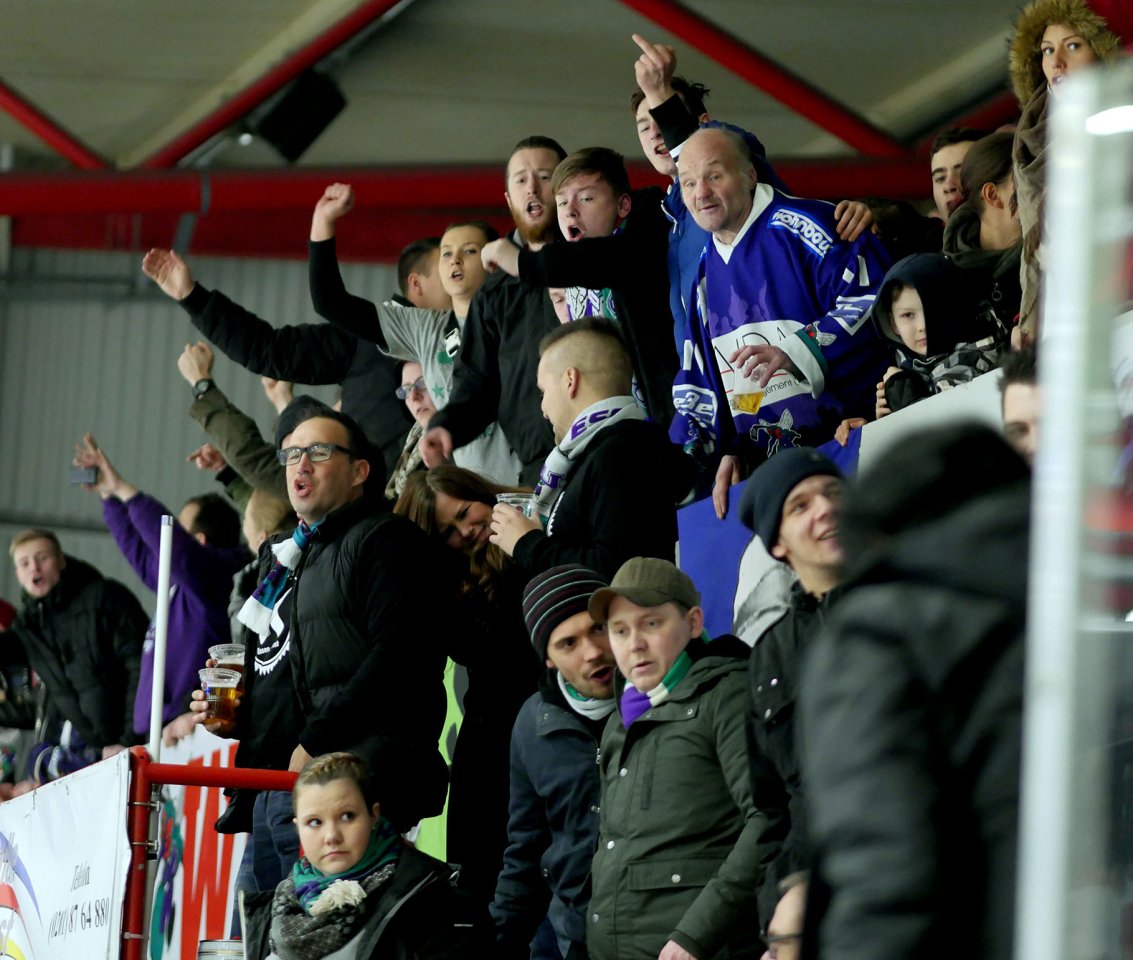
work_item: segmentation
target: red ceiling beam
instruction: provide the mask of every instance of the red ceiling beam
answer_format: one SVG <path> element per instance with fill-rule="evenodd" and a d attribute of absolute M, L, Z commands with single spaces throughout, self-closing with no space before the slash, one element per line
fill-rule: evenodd
<path fill-rule="evenodd" d="M 254 212 L 297 208 L 311 210 L 327 184 L 335 181 L 352 183 L 361 205 L 391 210 L 443 209 L 468 206 L 498 208 L 503 205 L 504 181 L 503 168 L 494 165 L 457 168 L 402 168 L 270 170 L 135 172 L 99 174 L 8 174 L 0 176 L 0 214 L 13 215 L 67 213 L 217 213 L 233 211 Z"/>
<path fill-rule="evenodd" d="M 626 5 L 705 54 L 781 103 L 868 156 L 898 158 L 908 156 L 908 148 L 891 135 L 818 89 L 797 74 L 766 56 L 676 0 L 620 0 Z"/>
<path fill-rule="evenodd" d="M 106 161 L 92 151 L 50 117 L 9 86 L 0 81 L 0 108 L 27 129 L 80 169 L 101 169 L 107 166 Z"/>
<path fill-rule="evenodd" d="M 237 212 L 250 214 L 297 209 L 310 211 L 328 182 L 350 182 L 355 188 L 359 207 L 390 211 L 443 211 L 503 208 L 503 170 L 498 164 L 458 167 L 322 169 L 202 172 L 198 171 L 17 174 L 0 175 L 0 215 L 19 216 L 51 214 L 202 214 Z M 907 155 L 899 159 L 842 158 L 775 161 L 775 168 L 797 195 L 839 199 L 873 193 L 899 198 L 919 198 L 929 193 L 925 161 Z M 662 182 L 650 166 L 642 162 L 627 165 L 633 182 L 640 185 Z"/>
<path fill-rule="evenodd" d="M 173 167 L 187 155 L 260 105 L 294 79 L 397 6 L 401 0 L 367 0 L 354 11 L 306 45 L 293 53 L 255 82 L 146 159 L 140 166 L 145 169 L 163 169 Z"/>

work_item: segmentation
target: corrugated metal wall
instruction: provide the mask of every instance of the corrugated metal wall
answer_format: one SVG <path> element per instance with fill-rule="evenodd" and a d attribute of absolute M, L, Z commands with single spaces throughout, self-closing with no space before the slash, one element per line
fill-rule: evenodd
<path fill-rule="evenodd" d="M 98 495 L 68 485 L 68 471 L 75 443 L 89 429 L 122 476 L 158 497 L 175 512 L 188 497 L 219 487 L 184 458 L 206 439 L 199 427 L 187 417 L 191 393 L 175 364 L 186 342 L 200 338 L 185 313 L 140 273 L 140 256 L 52 250 L 15 250 L 0 292 L 0 456 L 3 460 L 0 500 L 0 542 L 6 548 L 14 531 L 33 524 L 55 528 L 67 550 L 135 589 L 148 611 L 154 601 L 126 565 L 103 527 Z M 189 258 L 194 277 L 208 287 L 218 289 L 276 326 L 315 321 L 308 293 L 305 262 Z M 274 415 L 257 377 L 219 355 L 214 370 L 215 380 L 236 405 L 255 417 L 265 432 L 271 430 Z M 362 296 L 381 300 L 396 291 L 396 272 L 392 266 L 345 265 L 342 273 L 349 289 Z M 10 561 L 0 564 L 0 596 L 18 604 L 19 589 Z M 306 389 L 330 403 L 336 396 L 333 387 Z"/>

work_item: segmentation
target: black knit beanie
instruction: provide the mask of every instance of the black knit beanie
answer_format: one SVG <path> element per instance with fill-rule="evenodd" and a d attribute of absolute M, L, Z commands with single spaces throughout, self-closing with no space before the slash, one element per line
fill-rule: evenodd
<path fill-rule="evenodd" d="M 534 577 L 526 586 L 522 602 L 523 615 L 533 645 L 541 661 L 545 661 L 548 643 L 553 630 L 565 620 L 588 609 L 588 603 L 592 592 L 608 585 L 608 580 L 592 570 L 579 564 L 568 564 L 554 567 Z"/>

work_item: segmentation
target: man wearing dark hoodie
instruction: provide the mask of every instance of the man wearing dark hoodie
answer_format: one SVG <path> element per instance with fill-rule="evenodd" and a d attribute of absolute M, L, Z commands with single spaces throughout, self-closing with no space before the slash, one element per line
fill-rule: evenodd
<path fill-rule="evenodd" d="M 961 423 L 924 432 L 892 446 L 860 479 L 843 504 L 840 533 L 846 557 L 853 558 L 842 583 L 843 595 L 809 654 L 800 697 L 801 754 L 808 801 L 808 831 L 816 864 L 806 920 L 808 953 L 829 960 L 931 960 L 955 954 L 957 945 L 976 959 L 1011 957 L 1013 940 L 1030 509 L 1028 466 L 995 431 L 981 424 Z"/>
<path fill-rule="evenodd" d="M 43 783 L 139 742 L 132 723 L 147 618 L 136 598 L 121 583 L 106 579 L 90 565 L 64 554 L 54 532 L 33 528 L 16 534 L 9 549 L 23 593 L 24 603 L 11 631 L 24 648 L 30 665 L 46 685 L 50 699 L 47 736 L 33 750 L 33 779 Z"/>
<path fill-rule="evenodd" d="M 878 387 L 877 417 L 881 417 L 926 397 L 969 381 L 995 368 L 1002 343 L 996 326 L 979 311 L 976 296 L 965 272 L 942 254 L 922 253 L 903 258 L 886 274 L 870 317 L 880 336 L 893 345 L 895 365 L 890 365 Z"/>

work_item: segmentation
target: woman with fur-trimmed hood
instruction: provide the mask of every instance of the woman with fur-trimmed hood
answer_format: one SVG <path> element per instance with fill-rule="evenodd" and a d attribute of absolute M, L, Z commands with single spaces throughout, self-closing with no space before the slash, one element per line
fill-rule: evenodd
<path fill-rule="evenodd" d="M 1041 284 L 1042 196 L 1045 174 L 1046 123 L 1048 98 L 1067 75 L 1082 67 L 1117 58 L 1122 43 L 1108 28 L 1107 21 L 1089 8 L 1083 0 L 1033 0 L 1020 11 L 1009 53 L 1009 68 L 1012 84 L 1022 111 L 1014 142 L 1015 183 L 1019 218 L 1023 233 L 1023 250 L 1021 268 L 1022 301 L 1020 315 L 1020 329 L 1025 342 L 1036 339 L 1038 320 L 1037 301 Z"/>

